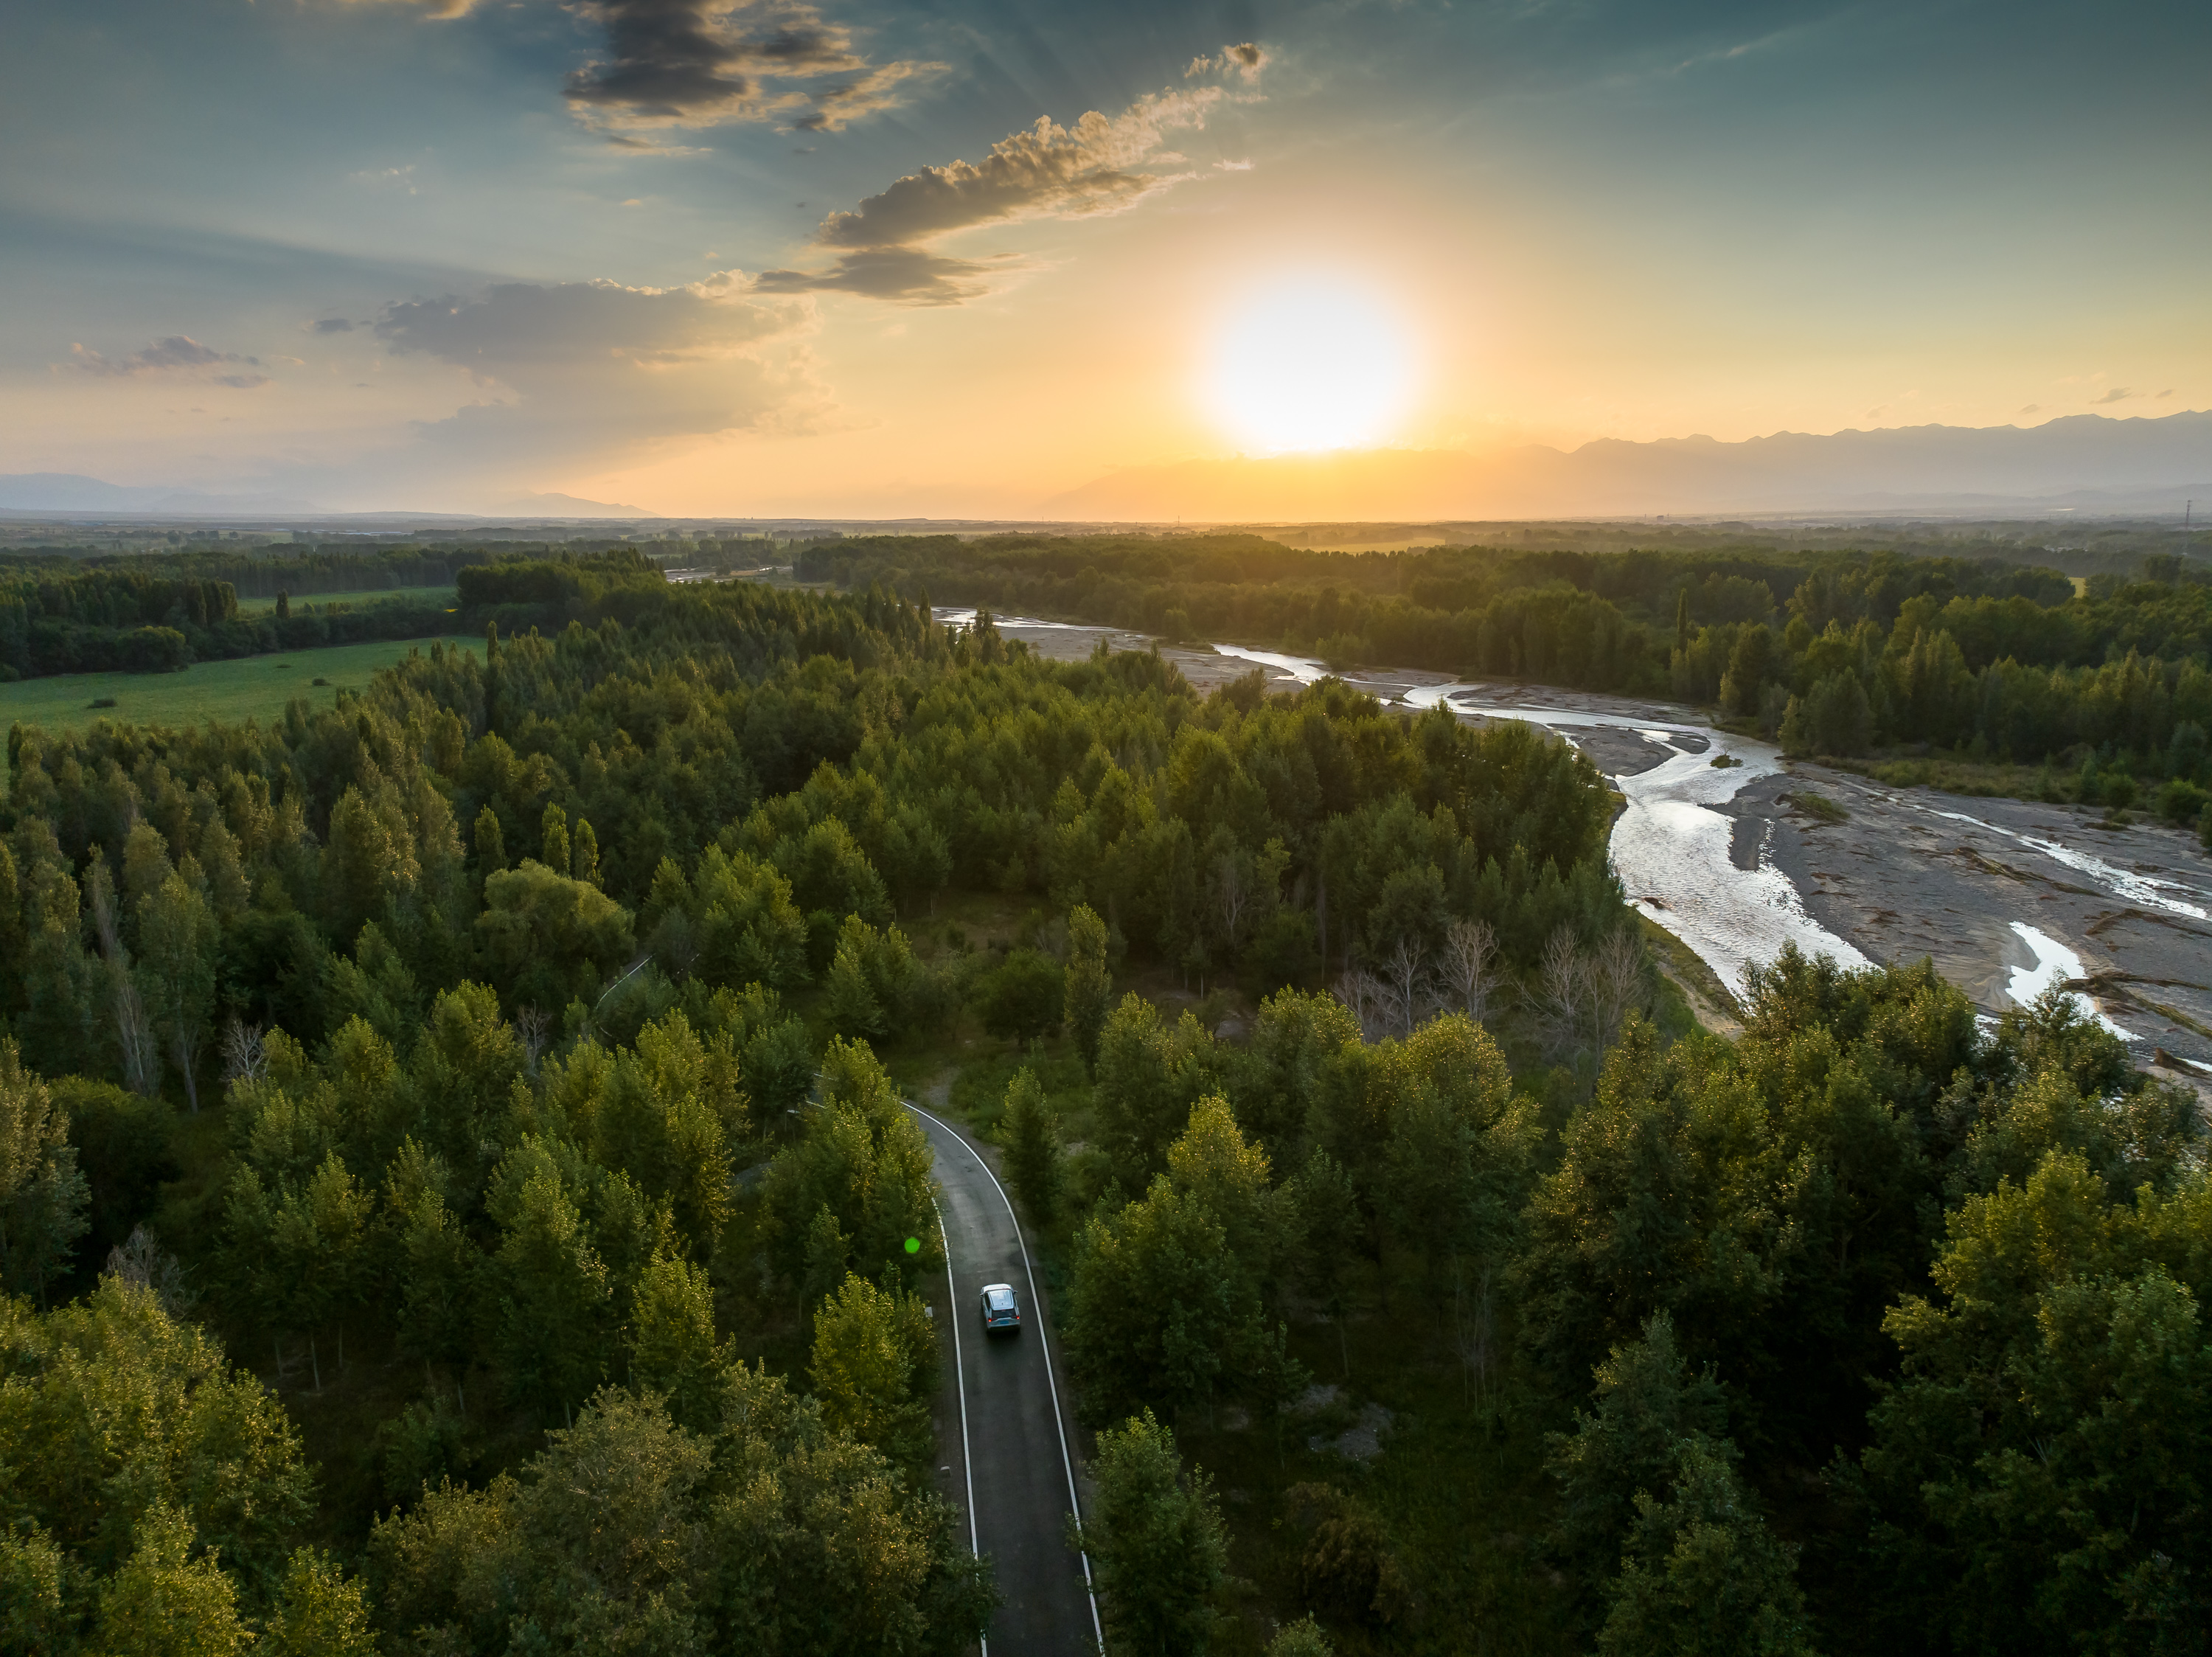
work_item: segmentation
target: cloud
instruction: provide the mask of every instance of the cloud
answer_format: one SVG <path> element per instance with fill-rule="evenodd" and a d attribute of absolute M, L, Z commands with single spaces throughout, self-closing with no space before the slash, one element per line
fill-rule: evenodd
<path fill-rule="evenodd" d="M 799 346 L 813 318 L 805 302 L 762 301 L 745 273 L 732 271 L 688 286 L 664 289 L 625 286 L 613 282 L 496 284 L 469 295 L 412 299 L 387 305 L 374 324 L 374 333 L 395 356 L 420 355 L 465 370 L 477 388 L 477 399 L 421 429 L 447 463 L 501 466 L 599 454 L 662 438 L 805 423 L 825 403 Z"/>
<path fill-rule="evenodd" d="M 2155 400 L 2160 400 L 2175 396 L 2175 391 L 2172 388 L 2157 393 Z"/>
<path fill-rule="evenodd" d="M 1264 48 L 1254 41 L 1224 46 L 1218 56 L 1201 55 L 1194 57 L 1184 72 L 1186 80 L 1208 75 L 1234 75 L 1248 82 L 1256 82 L 1271 58 Z"/>
<path fill-rule="evenodd" d="M 995 143 L 980 163 L 957 160 L 906 175 L 852 209 L 832 213 L 817 227 L 813 244 L 835 260 L 825 271 L 780 270 L 765 273 L 759 281 L 764 292 L 846 291 L 911 304 L 952 304 L 988 291 L 992 278 L 1030 267 L 1014 261 L 959 259 L 935 252 L 932 244 L 968 230 L 1038 218 L 1091 216 L 1123 211 L 1194 175 L 1183 157 L 1163 147 L 1170 131 L 1199 127 L 1231 94 L 1219 85 L 1148 94 L 1112 119 L 1093 110 L 1067 127 L 1045 118 Z"/>
<path fill-rule="evenodd" d="M 882 300 L 913 304 L 953 304 L 986 295 L 994 284 L 989 277 L 1004 277 L 1030 267 L 1009 256 L 981 260 L 969 260 L 937 254 L 916 247 L 891 247 L 842 253 L 827 271 L 779 270 L 763 271 L 755 283 L 756 291 L 771 294 L 799 294 L 817 291 L 842 291 Z"/>
<path fill-rule="evenodd" d="M 2018 411 L 2018 415 L 2024 416 L 2033 415 L 2041 411 L 2041 405 L 2031 404 L 2021 407 Z"/>
<path fill-rule="evenodd" d="M 943 73 L 943 64 L 900 60 L 871 68 L 846 82 L 818 90 L 812 94 L 817 107 L 792 122 L 796 130 L 805 131 L 835 131 L 863 117 L 893 108 L 903 101 L 899 89 L 908 82 Z"/>
<path fill-rule="evenodd" d="M 246 363 L 258 369 L 260 359 L 232 352 L 220 352 L 186 336 L 168 336 L 124 357 L 112 358 L 77 343 L 71 345 L 72 361 L 80 372 L 97 377 L 135 377 L 150 375 L 192 371 L 228 363 Z M 233 373 L 211 377 L 214 382 L 246 390 L 270 382 L 266 374 Z"/>
<path fill-rule="evenodd" d="M 375 333 L 396 353 L 422 352 L 477 372 L 499 375 L 528 366 L 599 363 L 611 360 L 663 365 L 727 353 L 792 328 L 799 319 L 790 308 L 757 304 L 743 296 L 747 284 L 740 273 L 731 271 L 702 283 L 671 289 L 630 287 L 608 281 L 544 284 L 517 283 L 496 284 L 470 298 L 447 296 L 391 303 L 374 325 Z"/>
<path fill-rule="evenodd" d="M 359 171 L 349 175 L 351 182 L 368 189 L 398 191 L 410 196 L 419 193 L 414 176 L 416 169 L 413 163 L 404 166 Z"/>
<path fill-rule="evenodd" d="M 391 4 L 414 7 L 433 20 L 452 20 L 464 15 L 472 9 L 474 0 L 341 0 L 341 3 L 354 4 Z"/>
<path fill-rule="evenodd" d="M 352 332 L 356 325 L 350 320 L 343 318 L 325 318 L 317 320 L 312 326 L 313 332 L 319 334 L 331 334 Z"/>
<path fill-rule="evenodd" d="M 860 53 L 848 27 L 824 20 L 814 7 L 792 0 L 574 0 L 572 9 L 600 23 L 607 33 L 607 55 L 579 67 L 567 80 L 566 97 L 592 120 L 613 127 L 697 126 L 787 116 L 802 131 L 838 131 L 853 120 L 897 106 L 907 83 L 944 72 L 945 65 L 914 60 L 872 65 Z M 793 85 L 827 80 L 827 86 Z"/>
<path fill-rule="evenodd" d="M 2116 387 L 2107 391 L 2102 395 L 2092 400 L 2092 406 L 2111 405 L 2129 399 L 2137 395 L 2131 388 Z"/>

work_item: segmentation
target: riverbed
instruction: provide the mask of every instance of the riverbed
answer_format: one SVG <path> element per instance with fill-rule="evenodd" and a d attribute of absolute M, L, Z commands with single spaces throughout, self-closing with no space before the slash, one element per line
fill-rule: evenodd
<path fill-rule="evenodd" d="M 1342 675 L 1362 690 L 1411 710 L 1444 705 L 1468 723 L 1515 718 L 1544 725 L 1583 750 L 1623 796 L 1610 850 L 1632 903 L 1686 945 L 1734 991 L 1747 966 L 1772 959 L 1786 941 L 1852 966 L 1928 958 L 1989 1017 L 2063 985 L 2087 1013 L 2124 1037 L 2136 1057 L 2203 1087 L 2212 1080 L 2212 862 L 2190 834 L 2151 822 L 2113 827 L 2077 807 L 1887 788 L 1852 774 L 1784 758 L 1776 745 L 1718 730 L 1695 710 L 1662 702 L 1500 683 L 1462 683 L 1437 673 L 1370 669 Z M 1158 646 L 1202 691 L 1258 669 L 1273 684 L 1312 683 L 1330 671 L 1314 659 L 1236 646 Z M 1126 631 L 1000 618 L 1001 632 L 1059 660 L 1085 655 L 1102 637 L 1116 649 L 1152 648 L 1152 642 Z M 1840 821 L 1801 803 L 1809 794 L 1843 808 Z"/>

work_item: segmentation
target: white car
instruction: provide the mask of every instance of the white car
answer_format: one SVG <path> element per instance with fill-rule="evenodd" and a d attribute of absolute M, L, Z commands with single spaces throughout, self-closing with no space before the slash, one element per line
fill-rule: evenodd
<path fill-rule="evenodd" d="M 1021 1319 L 1016 1292 L 1010 1284 L 1000 1283 L 985 1286 L 981 1292 L 981 1312 L 983 1331 L 987 1336 L 995 1332 L 1018 1333 Z"/>

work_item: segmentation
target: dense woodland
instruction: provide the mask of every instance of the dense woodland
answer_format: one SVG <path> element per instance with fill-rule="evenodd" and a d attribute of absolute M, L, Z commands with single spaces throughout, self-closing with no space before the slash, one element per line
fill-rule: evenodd
<path fill-rule="evenodd" d="M 1924 966 L 1848 975 L 1790 955 L 1746 988 L 1740 1040 L 1698 1033 L 1652 969 L 1605 857 L 1612 803 L 1587 762 L 1537 732 L 1395 713 L 1337 682 L 1270 697 L 1255 675 L 1200 698 L 1155 654 L 1050 664 L 894 592 L 672 587 L 634 553 L 462 569 L 459 605 L 486 648 L 418 654 L 337 705 L 258 727 L 10 733 L 0 891 L 0 1612 L 10 1649 L 307 1652 L 957 1652 L 984 1626 L 995 1588 L 928 1478 L 939 1355 L 921 1295 L 940 1278 L 927 1146 L 901 1096 L 953 1068 L 952 1104 L 997 1139 L 1050 1276 L 1098 1492 L 1085 1527 L 1115 1651 L 2195 1652 L 2210 1625 L 2212 1193 L 2199 1115 L 2057 996 L 1990 1027 Z M 1390 1396 L 1402 1413 L 1371 1465 L 1317 1448 L 1355 1397 Z"/>
<path fill-rule="evenodd" d="M 1849 757 L 1896 748 L 2043 768 L 2033 786 L 2049 799 L 2154 808 L 2177 823 L 2196 824 L 2212 794 L 2212 560 L 2156 553 L 2139 559 L 2133 579 L 2103 572 L 2076 583 L 2055 570 L 2012 561 L 1855 552 L 1569 551 L 1437 548 L 1358 555 L 1299 551 L 1250 534 L 1172 538 L 875 538 L 821 543 L 799 554 L 798 571 L 818 579 L 1128 627 L 1177 637 L 1231 640 L 1317 655 L 1334 664 L 1413 667 L 1715 704 L 1800 754 Z"/>

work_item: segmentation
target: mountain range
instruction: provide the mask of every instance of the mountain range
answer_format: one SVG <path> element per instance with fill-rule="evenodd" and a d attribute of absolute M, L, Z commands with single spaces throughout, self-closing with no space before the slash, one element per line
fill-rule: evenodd
<path fill-rule="evenodd" d="M 2032 428 L 1923 426 L 1814 435 L 1785 432 L 1729 443 L 1701 436 L 1639 442 L 1603 438 L 1568 450 L 1534 444 L 1483 453 L 1401 448 L 1194 460 L 1119 470 L 1042 503 L 1034 518 L 1060 522 L 1213 523 L 1741 515 L 1837 512 L 1873 516 L 1913 514 L 1996 516 L 2180 515 L 2192 498 L 2212 510 L 2212 411 L 2183 411 L 2157 418 L 2066 416 Z M 337 513 L 286 495 L 116 484 L 80 474 L 0 474 L 0 514 L 225 518 L 250 521 L 378 516 L 535 521 L 654 518 L 646 509 L 547 492 L 498 502 L 479 514 L 415 514 L 397 504 L 379 514 Z"/>
<path fill-rule="evenodd" d="M 310 501 L 273 493 L 214 492 L 171 487 L 120 485 L 82 474 L 43 472 L 0 475 L 0 515 L 62 515 L 167 517 L 216 516 L 256 520 L 374 515 L 334 513 Z M 639 507 L 593 501 L 560 493 L 536 493 L 496 503 L 483 514 L 423 514 L 428 517 L 555 519 L 634 519 L 657 516 Z"/>
<path fill-rule="evenodd" d="M 2191 497 L 2212 508 L 2212 411 L 2185 411 L 2158 418 L 2062 417 L 2033 428 L 1925 426 L 1813 435 L 1785 432 L 1732 443 L 1701 436 L 1642 442 L 1599 439 L 1569 451 L 1534 444 L 1481 454 L 1398 449 L 1190 461 L 1118 471 L 1045 503 L 1039 516 L 1093 520 L 1213 521 L 1353 520 L 1405 517 L 1504 519 L 1847 511 L 1877 515 L 1919 511 L 1995 515 L 2015 513 L 2180 514 Z"/>

